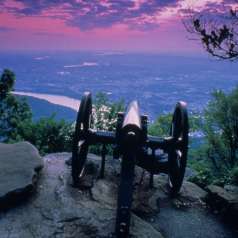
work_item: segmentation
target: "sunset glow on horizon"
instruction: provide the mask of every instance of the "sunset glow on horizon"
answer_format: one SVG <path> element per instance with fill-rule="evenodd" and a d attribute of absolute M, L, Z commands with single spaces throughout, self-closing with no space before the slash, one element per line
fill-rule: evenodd
<path fill-rule="evenodd" d="M 223 0 L 203 0 L 199 1 L 189 0 L 132 0 L 128 1 L 122 0 L 61 0 L 57 1 L 43 0 L 0 0 L 0 50 L 55 50 L 59 49 L 64 50 L 112 50 L 135 51 L 164 52 L 178 53 L 179 52 L 191 53 L 202 52 L 200 45 L 195 41 L 189 40 L 189 35 L 186 31 L 182 22 L 184 14 L 191 6 L 194 10 L 205 11 L 208 7 L 216 9 L 224 6 Z"/>

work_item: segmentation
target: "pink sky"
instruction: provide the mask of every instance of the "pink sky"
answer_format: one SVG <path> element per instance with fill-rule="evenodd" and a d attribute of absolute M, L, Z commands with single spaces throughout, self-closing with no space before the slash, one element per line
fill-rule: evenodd
<path fill-rule="evenodd" d="M 196 10 L 204 10 L 208 5 L 216 7 L 223 0 L 202 0 L 198 1 L 192 0 L 98 0 L 61 0 L 57 1 L 43 0 L 38 0 L 34 1 L 28 0 L 0 0 L 0 50 L 18 49 L 31 50 L 73 50 L 77 49 L 82 50 L 112 50 L 135 51 L 165 52 L 176 53 L 191 53 L 202 52 L 201 47 L 198 42 L 190 40 L 191 36 L 186 32 L 182 23 L 183 15 L 183 11 L 191 7 Z"/>

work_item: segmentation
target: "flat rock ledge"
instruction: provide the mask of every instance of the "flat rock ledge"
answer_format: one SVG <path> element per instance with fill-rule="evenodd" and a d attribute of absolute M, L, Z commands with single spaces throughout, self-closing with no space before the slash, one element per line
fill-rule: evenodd
<path fill-rule="evenodd" d="M 38 152 L 36 148 L 29 143 L 25 142 L 21 142 L 14 144 L 6 144 L 0 143 L 0 210 L 4 210 L 21 201 L 26 200 L 28 196 L 32 194 L 36 187 L 36 183 L 38 178 L 39 173 L 43 166 L 43 161 Z"/>
<path fill-rule="evenodd" d="M 48 154 L 44 159 L 44 167 L 38 182 L 37 191 L 30 198 L 28 202 L 0 214 L 0 230 L 1 238 L 88 238 L 100 238 L 113 237 L 116 213 L 116 206 L 120 167 L 120 161 L 107 160 L 104 180 L 98 178 L 100 166 L 100 158 L 90 153 L 87 160 L 86 173 L 83 183 L 85 190 L 80 190 L 72 186 L 71 173 L 71 167 L 64 163 L 70 158 L 71 154 L 67 153 Z M 163 175 L 155 176 L 153 189 L 149 189 L 149 175 L 144 173 L 141 169 L 137 167 L 136 172 L 134 198 L 132 210 L 130 233 L 132 238 L 138 237 L 139 238 L 189 238 L 193 237 L 202 238 L 226 238 L 235 237 L 218 222 L 205 210 L 203 201 L 207 195 L 206 192 L 190 182 L 185 182 L 179 197 L 175 199 L 170 199 L 167 184 L 167 176 Z"/>
<path fill-rule="evenodd" d="M 231 185 L 227 185 L 223 188 L 219 186 L 214 185 L 210 185 L 205 188 L 208 192 L 206 199 L 207 202 L 214 211 L 220 214 L 229 222 L 237 226 L 238 228 L 238 187 L 236 186 Z"/>

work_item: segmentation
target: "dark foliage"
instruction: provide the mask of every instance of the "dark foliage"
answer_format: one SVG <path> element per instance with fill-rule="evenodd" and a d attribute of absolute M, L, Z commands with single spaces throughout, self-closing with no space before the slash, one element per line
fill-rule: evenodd
<path fill-rule="evenodd" d="M 197 36 L 197 39 L 199 39 L 207 52 L 213 56 L 223 59 L 236 60 L 238 59 L 238 16 L 237 9 L 230 9 L 230 11 L 228 12 L 212 14 L 208 13 L 201 13 L 193 12 L 190 14 L 189 21 L 185 23 L 187 30 L 191 33 Z M 214 8 L 210 10 L 215 10 Z"/>

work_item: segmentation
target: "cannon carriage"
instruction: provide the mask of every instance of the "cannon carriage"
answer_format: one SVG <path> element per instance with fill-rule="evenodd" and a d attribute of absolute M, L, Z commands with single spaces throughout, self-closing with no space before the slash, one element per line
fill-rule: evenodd
<path fill-rule="evenodd" d="M 170 133 L 168 137 L 162 138 L 155 136 L 150 136 L 147 132 L 148 120 L 147 116 L 140 114 L 137 100 L 130 103 L 125 113 L 118 113 L 117 123 L 115 131 L 102 131 L 90 129 L 92 114 L 92 98 L 90 93 L 86 92 L 83 96 L 80 105 L 77 118 L 73 141 L 72 156 L 72 175 L 74 186 L 80 186 L 80 180 L 84 173 L 84 168 L 87 158 L 88 150 L 90 145 L 102 144 L 102 157 L 100 173 L 100 178 L 104 178 L 105 158 L 107 152 L 106 145 L 113 145 L 113 158 L 117 159 L 121 158 L 121 164 L 120 183 L 118 191 L 117 209 L 115 229 L 115 237 L 120 238 L 129 237 L 130 215 L 133 193 L 133 186 L 135 166 L 139 166 L 150 173 L 150 186 L 153 187 L 153 174 L 167 173 L 171 195 L 175 196 L 179 191 L 182 185 L 186 167 L 188 147 L 188 133 L 189 129 L 188 122 L 188 116 L 185 102 L 178 102 L 175 108 L 171 124 Z M 157 154 L 155 150 L 162 150 L 164 154 Z"/>

